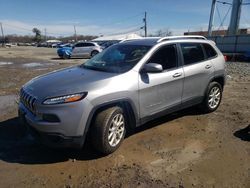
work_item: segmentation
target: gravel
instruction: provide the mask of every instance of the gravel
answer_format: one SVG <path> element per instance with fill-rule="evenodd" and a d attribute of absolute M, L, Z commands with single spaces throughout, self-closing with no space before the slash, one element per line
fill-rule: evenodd
<path fill-rule="evenodd" d="M 226 65 L 226 70 L 228 75 L 232 75 L 237 74 L 237 75 L 239 74 L 241 76 L 246 76 L 244 77 L 250 76 L 250 63 L 233 62 L 227 62 Z"/>

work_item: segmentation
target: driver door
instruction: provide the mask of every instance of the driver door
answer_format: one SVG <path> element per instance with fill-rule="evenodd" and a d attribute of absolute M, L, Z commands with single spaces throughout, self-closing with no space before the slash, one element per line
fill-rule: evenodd
<path fill-rule="evenodd" d="M 148 63 L 154 63 L 161 64 L 163 68 L 163 72 L 153 73 L 148 72 L 146 73 L 140 73 L 139 84 L 139 97 L 140 115 L 143 120 L 149 118 L 154 115 L 159 114 L 163 112 L 177 108 L 181 105 L 181 98 L 182 94 L 183 84 L 184 77 L 183 68 L 178 66 L 178 57 L 177 48 L 175 44 L 163 46 L 155 52 L 149 60 Z"/>

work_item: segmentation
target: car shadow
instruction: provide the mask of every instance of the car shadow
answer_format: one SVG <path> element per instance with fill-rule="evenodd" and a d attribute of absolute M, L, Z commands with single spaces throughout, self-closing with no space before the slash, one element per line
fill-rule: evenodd
<path fill-rule="evenodd" d="M 88 58 L 84 58 L 76 57 L 72 57 L 69 59 L 65 59 L 58 57 L 54 57 L 49 60 L 64 60 L 77 59 L 90 59 Z"/>
<path fill-rule="evenodd" d="M 127 136 L 130 136 L 139 132 L 145 131 L 152 128 L 160 125 L 164 123 L 170 122 L 176 119 L 186 116 L 191 116 L 196 115 L 194 116 L 204 115 L 204 114 L 201 110 L 196 107 L 192 107 L 170 114 L 166 115 L 148 122 L 148 123 L 145 124 L 137 128 L 130 134 Z"/>
<path fill-rule="evenodd" d="M 26 129 L 19 123 L 19 119 L 16 117 L 0 122 L 0 160 L 10 163 L 31 164 L 48 164 L 61 162 L 71 160 L 81 160 L 85 161 L 94 160 L 105 156 L 101 154 L 96 152 L 92 147 L 88 138 L 82 150 L 57 149 L 44 146 L 39 143 L 29 135 Z M 128 137 L 137 133 L 150 129 L 154 127 L 181 117 L 189 115 L 197 115 L 201 114 L 192 109 L 187 110 L 189 109 L 176 113 L 157 119 L 146 124 L 140 127 L 135 129 L 135 131 L 129 133 Z"/>
<path fill-rule="evenodd" d="M 244 128 L 234 132 L 234 136 L 241 139 L 243 141 L 250 141 L 250 123 L 248 126 Z"/>
<path fill-rule="evenodd" d="M 82 160 L 93 160 L 102 157 L 102 156 L 91 149 L 90 144 L 86 144 L 82 150 L 71 150 L 50 148 L 42 145 L 30 136 L 25 128 L 19 123 L 19 119 L 16 117 L 0 122 L 0 160 L 10 163 L 31 164 L 47 164 L 60 162 L 67 161 L 71 159 Z"/>

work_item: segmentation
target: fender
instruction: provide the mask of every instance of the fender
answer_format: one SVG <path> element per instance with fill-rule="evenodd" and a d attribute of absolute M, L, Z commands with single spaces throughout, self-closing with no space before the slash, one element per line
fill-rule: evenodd
<path fill-rule="evenodd" d="M 136 111 L 136 108 L 134 103 L 133 102 L 133 101 L 128 98 L 122 98 L 120 99 L 111 101 L 95 106 L 91 111 L 88 117 L 88 118 L 83 135 L 84 139 L 85 139 L 90 127 L 92 120 L 99 109 L 100 110 L 109 107 L 117 105 L 119 106 L 119 105 L 121 106 L 125 104 L 129 104 L 132 109 L 132 112 L 130 113 L 133 113 L 135 121 L 135 125 L 132 127 L 136 127 L 139 123 L 138 113 L 137 115 Z"/>

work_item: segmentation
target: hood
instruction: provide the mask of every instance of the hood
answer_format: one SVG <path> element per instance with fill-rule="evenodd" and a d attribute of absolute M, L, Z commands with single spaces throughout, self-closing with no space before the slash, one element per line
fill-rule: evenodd
<path fill-rule="evenodd" d="M 46 98 L 53 97 L 82 92 L 88 92 L 91 88 L 95 87 L 102 87 L 104 83 L 107 83 L 109 78 L 116 76 L 118 74 L 97 71 L 86 69 L 79 66 L 75 66 L 77 67 L 72 67 L 52 72 L 35 78 L 31 80 L 23 86 L 25 90 L 34 96 L 39 100 L 43 100 Z"/>
<path fill-rule="evenodd" d="M 68 51 L 66 50 L 72 51 L 72 47 L 63 47 L 61 48 L 60 48 L 56 51 Z"/>

